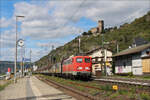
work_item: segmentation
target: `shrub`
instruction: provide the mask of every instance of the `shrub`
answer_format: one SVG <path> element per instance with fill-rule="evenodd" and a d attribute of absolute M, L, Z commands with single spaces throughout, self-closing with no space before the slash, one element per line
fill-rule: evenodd
<path fill-rule="evenodd" d="M 116 93 L 111 95 L 110 98 L 115 98 L 119 96 L 118 92 L 116 92 Z"/>
<path fill-rule="evenodd" d="M 119 90 L 118 93 L 122 95 L 127 94 L 129 92 L 126 90 Z"/>
<path fill-rule="evenodd" d="M 103 90 L 108 91 L 112 91 L 112 86 L 110 85 L 107 85 L 99 87 Z"/>
<path fill-rule="evenodd" d="M 143 93 L 139 96 L 141 96 L 142 100 L 150 100 L 150 95 L 146 93 Z"/>

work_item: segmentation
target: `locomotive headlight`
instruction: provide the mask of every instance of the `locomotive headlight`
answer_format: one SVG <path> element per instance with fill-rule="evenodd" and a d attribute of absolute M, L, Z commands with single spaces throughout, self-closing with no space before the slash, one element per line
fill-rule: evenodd
<path fill-rule="evenodd" d="M 90 67 L 86 67 L 84 68 L 88 70 L 89 68 Z"/>
<path fill-rule="evenodd" d="M 84 69 L 81 67 L 76 68 L 79 70 Z"/>

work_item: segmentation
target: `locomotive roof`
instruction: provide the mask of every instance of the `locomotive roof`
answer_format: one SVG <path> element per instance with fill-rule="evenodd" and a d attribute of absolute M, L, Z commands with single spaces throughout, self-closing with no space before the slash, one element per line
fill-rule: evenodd
<path fill-rule="evenodd" d="M 88 57 L 90 56 L 86 56 L 78 55 L 79 56 L 75 56 L 69 57 L 63 60 L 68 60 L 72 58 L 83 57 Z"/>
<path fill-rule="evenodd" d="M 88 56 L 74 56 L 74 58 L 81 57 L 90 57 Z"/>

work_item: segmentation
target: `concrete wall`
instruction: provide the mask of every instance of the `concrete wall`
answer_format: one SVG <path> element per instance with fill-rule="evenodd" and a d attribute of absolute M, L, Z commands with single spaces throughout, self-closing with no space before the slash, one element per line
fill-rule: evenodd
<path fill-rule="evenodd" d="M 132 56 L 127 55 L 127 56 L 116 57 L 118 58 L 116 59 L 115 60 L 115 73 L 119 74 L 120 72 L 120 74 L 123 73 L 127 73 L 132 72 L 132 68 L 131 70 L 132 64 Z"/>
<path fill-rule="evenodd" d="M 132 69 L 133 75 L 142 75 L 143 74 L 142 71 L 142 63 L 141 54 L 140 53 L 138 54 L 134 54 L 132 57 Z"/>
<path fill-rule="evenodd" d="M 142 75 L 143 74 L 142 69 L 142 64 L 141 53 L 137 53 L 135 54 L 130 55 L 126 55 L 122 56 L 116 58 L 118 59 L 115 59 L 115 73 L 119 74 L 120 73 L 127 73 L 132 72 L 134 76 L 135 75 Z"/>

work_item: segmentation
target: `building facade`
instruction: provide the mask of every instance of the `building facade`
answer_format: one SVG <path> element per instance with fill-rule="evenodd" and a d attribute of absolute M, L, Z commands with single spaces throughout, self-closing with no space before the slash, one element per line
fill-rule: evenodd
<path fill-rule="evenodd" d="M 111 71 L 112 67 L 111 63 L 112 61 L 112 52 L 110 50 L 106 49 L 103 50 L 101 47 L 90 51 L 86 53 L 88 56 L 92 57 L 92 71 L 93 75 L 96 75 L 96 71 L 100 71 L 104 70 L 104 62 L 102 61 L 105 61 L 107 72 L 108 75 L 111 75 Z"/>
<path fill-rule="evenodd" d="M 113 60 L 115 64 L 115 72 L 116 74 L 120 74 L 133 73 L 133 75 L 141 75 L 150 73 L 150 44 L 146 44 L 142 45 L 132 48 L 125 50 L 114 55 L 113 56 Z"/>

